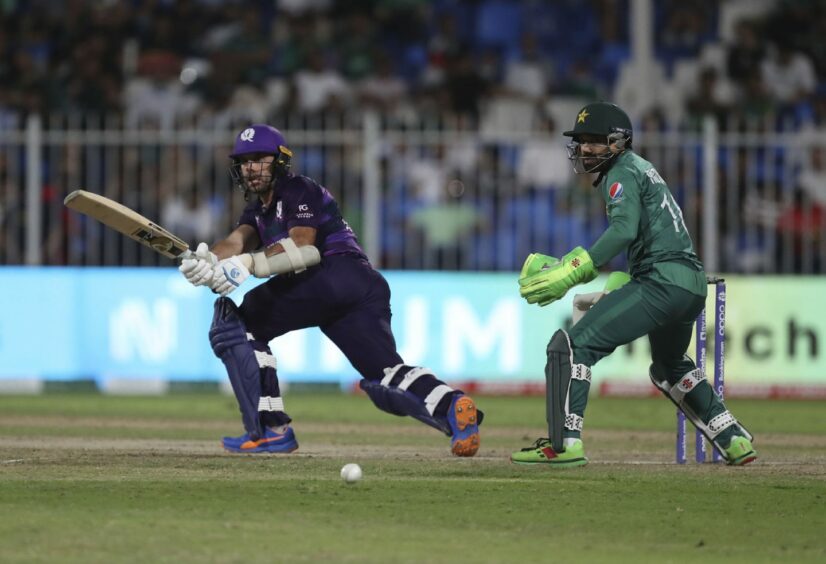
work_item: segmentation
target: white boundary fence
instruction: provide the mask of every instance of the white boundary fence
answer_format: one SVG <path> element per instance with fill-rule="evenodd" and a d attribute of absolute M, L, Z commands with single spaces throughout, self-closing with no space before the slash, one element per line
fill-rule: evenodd
<path fill-rule="evenodd" d="M 534 130 L 525 133 L 477 130 L 459 119 L 401 122 L 372 114 L 276 121 L 296 154 L 295 171 L 316 178 L 333 193 L 375 264 L 385 269 L 517 270 L 526 254 L 535 250 L 558 255 L 579 244 L 589 246 L 605 227 L 604 206 L 586 177 L 574 177 L 564 155 L 564 139 L 556 132 Z M 61 265 L 164 265 L 166 260 L 126 239 L 64 210 L 62 198 L 74 189 L 83 188 L 109 196 L 155 220 L 192 243 L 217 240 L 231 229 L 245 203 L 239 192 L 232 191 L 226 169 L 235 129 L 198 124 L 170 131 L 124 129 L 120 118 L 59 117 L 30 117 L 24 122 L 0 124 L 0 264 Z M 746 273 L 821 273 L 826 263 L 826 143 L 825 136 L 767 131 L 721 132 L 707 119 L 701 132 L 636 133 L 634 149 L 653 162 L 675 194 L 708 271 Z"/>

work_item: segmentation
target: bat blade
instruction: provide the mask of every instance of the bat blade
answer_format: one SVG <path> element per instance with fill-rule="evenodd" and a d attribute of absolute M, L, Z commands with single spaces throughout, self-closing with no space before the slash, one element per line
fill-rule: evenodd
<path fill-rule="evenodd" d="M 97 220 L 114 230 L 152 249 L 162 255 L 172 259 L 185 258 L 190 255 L 189 244 L 137 212 L 109 198 L 83 190 L 75 190 L 64 198 L 64 205 L 71 209 Z"/>

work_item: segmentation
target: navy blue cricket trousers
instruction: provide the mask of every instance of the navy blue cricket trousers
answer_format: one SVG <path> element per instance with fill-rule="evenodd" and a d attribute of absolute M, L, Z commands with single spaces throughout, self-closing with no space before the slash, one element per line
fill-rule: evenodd
<path fill-rule="evenodd" d="M 382 369 L 404 363 L 396 350 L 396 343 L 391 329 L 390 288 L 384 277 L 362 258 L 351 254 L 324 256 L 321 263 L 299 274 L 277 276 L 247 293 L 240 308 L 247 329 L 256 339 L 265 343 L 288 332 L 309 327 L 318 327 L 342 352 L 361 376 L 369 380 L 378 380 L 384 376 Z"/>

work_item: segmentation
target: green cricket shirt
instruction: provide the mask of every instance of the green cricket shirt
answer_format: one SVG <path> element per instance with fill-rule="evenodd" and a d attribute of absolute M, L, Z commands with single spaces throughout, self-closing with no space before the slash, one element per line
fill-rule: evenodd
<path fill-rule="evenodd" d="M 588 251 L 596 267 L 602 266 L 626 248 L 630 275 L 635 278 L 645 275 L 657 281 L 681 287 L 697 295 L 704 296 L 707 290 L 703 266 L 695 252 L 680 209 L 665 182 L 652 164 L 629 149 L 617 156 L 613 165 L 602 178 L 599 188 L 605 201 L 609 227 Z"/>

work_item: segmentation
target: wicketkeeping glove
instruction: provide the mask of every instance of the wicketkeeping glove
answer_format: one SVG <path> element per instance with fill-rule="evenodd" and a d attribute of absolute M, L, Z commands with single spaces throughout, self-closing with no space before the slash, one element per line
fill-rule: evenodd
<path fill-rule="evenodd" d="M 188 281 L 195 286 L 209 285 L 214 277 L 214 268 L 218 262 L 216 255 L 209 250 L 208 244 L 203 242 L 198 245 L 192 258 L 184 259 L 179 267 L 179 271 L 183 274 Z"/>
<path fill-rule="evenodd" d="M 521 296 L 526 299 L 528 303 L 535 303 L 544 306 L 562 298 L 570 288 L 578 284 L 592 281 L 598 274 L 591 258 L 587 251 L 581 247 L 577 247 L 553 264 L 546 264 L 536 268 L 536 255 L 530 255 L 523 266 L 522 272 L 532 273 L 519 279 L 520 291 Z"/>
<path fill-rule="evenodd" d="M 215 276 L 210 286 L 214 291 L 222 296 L 226 296 L 233 291 L 250 276 L 250 272 L 242 262 L 239 256 L 236 255 L 219 262 L 215 268 Z"/>

